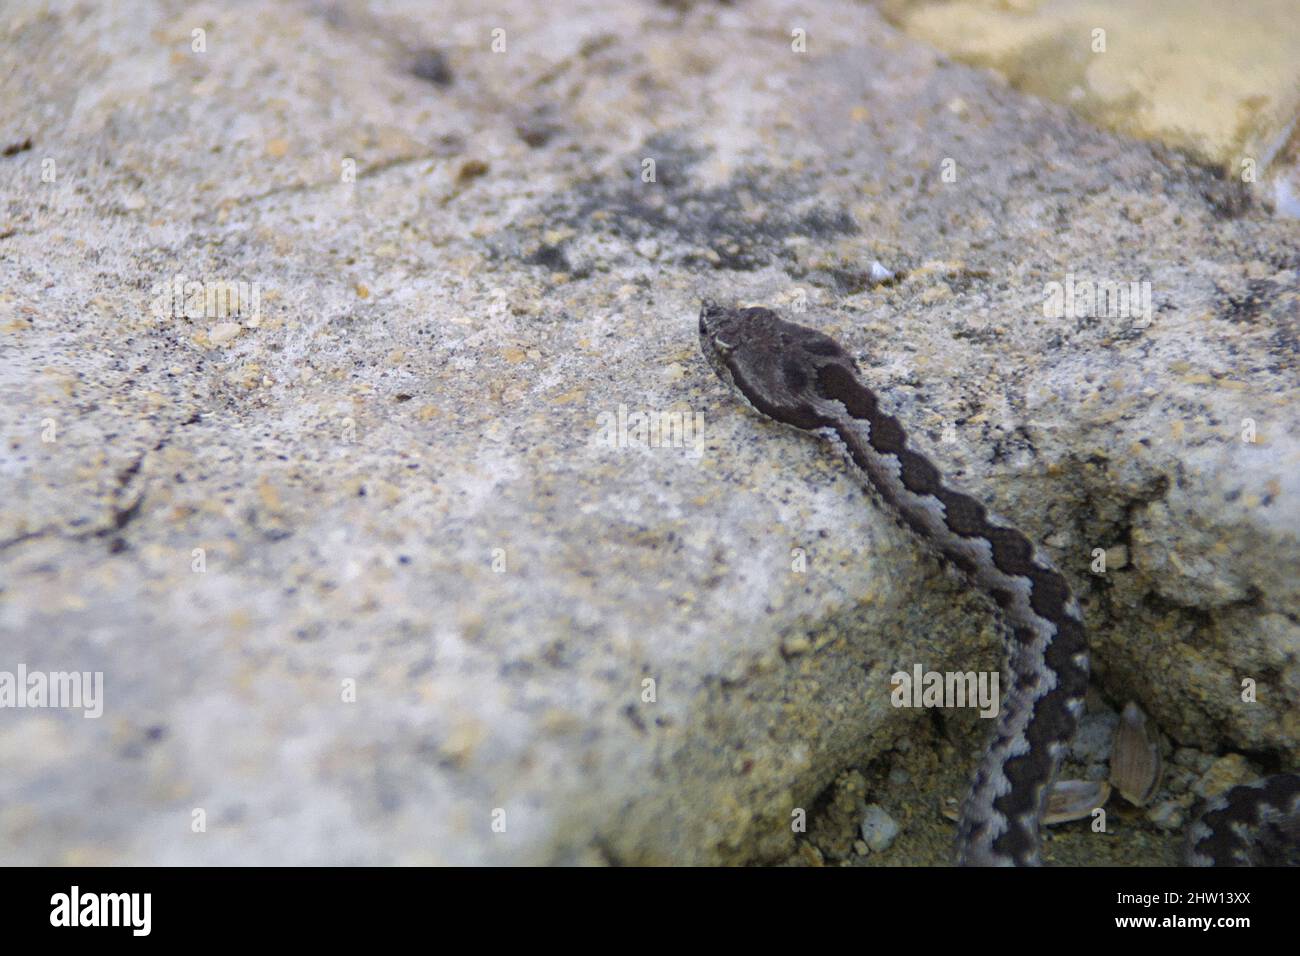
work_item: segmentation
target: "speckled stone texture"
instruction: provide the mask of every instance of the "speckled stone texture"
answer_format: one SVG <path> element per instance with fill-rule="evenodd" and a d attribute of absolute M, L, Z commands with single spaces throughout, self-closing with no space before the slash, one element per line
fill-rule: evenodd
<path fill-rule="evenodd" d="M 421 3 L 151 4 L 5 6 L 0 63 L 0 669 L 103 671 L 105 713 L 0 708 L 0 863 L 728 863 L 782 858 L 794 845 L 790 822 L 845 768 L 906 738 L 923 715 L 890 707 L 889 676 L 898 669 L 965 670 L 995 666 L 999 638 L 987 607 L 869 504 L 828 449 L 763 422 L 732 399 L 698 354 L 695 321 L 701 295 L 795 310 L 848 345 L 929 455 L 1045 545 L 1078 589 L 1095 637 L 1097 682 L 1116 701 L 1133 697 L 1177 745 L 1294 763 L 1300 754 L 1296 224 L 1271 220 L 1250 192 L 1159 148 L 1107 134 L 897 33 L 868 5 L 842 2 L 495 4 L 456 0 L 431 19 Z M 1148 281 L 1150 321 L 1044 312 L 1050 284 Z M 223 315 L 203 298 L 242 281 L 257 307 Z"/>

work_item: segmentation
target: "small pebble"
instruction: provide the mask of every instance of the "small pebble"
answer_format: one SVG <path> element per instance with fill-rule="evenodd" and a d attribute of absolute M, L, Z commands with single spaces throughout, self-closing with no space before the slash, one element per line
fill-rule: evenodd
<path fill-rule="evenodd" d="M 1163 830 L 1177 831 L 1182 829 L 1185 817 L 1185 809 L 1178 800 L 1166 800 L 1152 807 L 1146 814 L 1147 820 Z"/>
<path fill-rule="evenodd" d="M 223 345 L 232 341 L 241 333 L 241 327 L 238 323 L 226 322 L 218 324 L 211 329 L 208 335 L 209 341 L 214 345 Z"/>
<path fill-rule="evenodd" d="M 1246 758 L 1239 754 L 1228 754 L 1215 760 L 1209 769 L 1193 787 L 1194 793 L 1203 798 L 1213 797 L 1235 786 L 1255 779 L 1257 775 L 1253 770 Z"/>
<path fill-rule="evenodd" d="M 883 808 L 875 804 L 866 805 L 860 829 L 866 847 L 872 852 L 879 853 L 888 850 L 900 832 L 900 827 Z"/>
<path fill-rule="evenodd" d="M 781 651 L 784 657 L 788 658 L 797 656 L 808 653 L 812 648 L 811 642 L 807 636 L 803 635 L 792 635 L 783 640 L 781 646 Z"/>

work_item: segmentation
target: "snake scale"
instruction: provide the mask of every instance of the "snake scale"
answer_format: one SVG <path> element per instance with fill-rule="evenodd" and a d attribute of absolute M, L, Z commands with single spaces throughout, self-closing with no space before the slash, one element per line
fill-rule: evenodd
<path fill-rule="evenodd" d="M 893 513 L 976 584 L 998 606 L 1005 626 L 1008 681 L 991 739 L 979 760 L 958 821 L 957 858 L 958 865 L 1038 865 L 1039 829 L 1047 794 L 1082 715 L 1089 677 L 1089 649 L 1081 613 L 1066 580 L 1024 534 L 986 509 L 980 501 L 946 484 L 938 468 L 909 444 L 904 429 L 862 381 L 855 362 L 843 347 L 820 331 L 785 321 L 767 308 L 730 308 L 705 300 L 698 320 L 702 351 L 718 376 L 755 409 L 769 419 L 830 440 Z M 1188 862 L 1196 864 L 1278 864 L 1300 858 L 1300 774 L 1282 774 L 1253 785 L 1235 787 L 1211 802 L 1188 831 Z"/>

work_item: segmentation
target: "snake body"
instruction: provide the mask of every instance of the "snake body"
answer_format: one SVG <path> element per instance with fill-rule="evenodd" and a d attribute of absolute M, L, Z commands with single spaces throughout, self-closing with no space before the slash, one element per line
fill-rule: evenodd
<path fill-rule="evenodd" d="M 946 484 L 938 467 L 909 445 L 903 428 L 859 377 L 857 366 L 844 348 L 820 331 L 785 321 L 767 308 L 726 308 L 706 299 L 698 319 L 702 351 L 718 376 L 756 410 L 771 420 L 829 439 L 892 512 L 983 590 L 999 608 L 1005 625 L 1008 682 L 991 739 L 979 760 L 958 820 L 957 861 L 960 865 L 1036 865 L 1039 861 L 1039 827 L 1047 794 L 1081 716 L 1089 677 L 1089 647 L 1079 608 L 1065 579 L 1023 533 L 986 509 L 980 501 Z M 1263 786 L 1234 788 L 1208 809 L 1189 833 L 1189 861 L 1199 863 L 1261 862 L 1295 851 L 1271 849 L 1262 857 L 1250 857 L 1258 832 L 1271 827 L 1269 847 L 1284 846 L 1300 825 L 1300 774 L 1274 776 Z"/>

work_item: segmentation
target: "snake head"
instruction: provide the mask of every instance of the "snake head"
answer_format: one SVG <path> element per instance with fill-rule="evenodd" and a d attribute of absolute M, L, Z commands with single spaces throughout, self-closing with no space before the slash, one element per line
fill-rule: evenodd
<path fill-rule="evenodd" d="M 759 411 L 780 422 L 808 430 L 824 426 L 826 418 L 818 408 L 825 402 L 818 390 L 819 374 L 831 364 L 853 373 L 853 360 L 833 339 L 813 329 L 784 321 L 771 309 L 725 307 L 711 300 L 703 301 L 698 324 L 702 352 L 720 378 Z"/>

